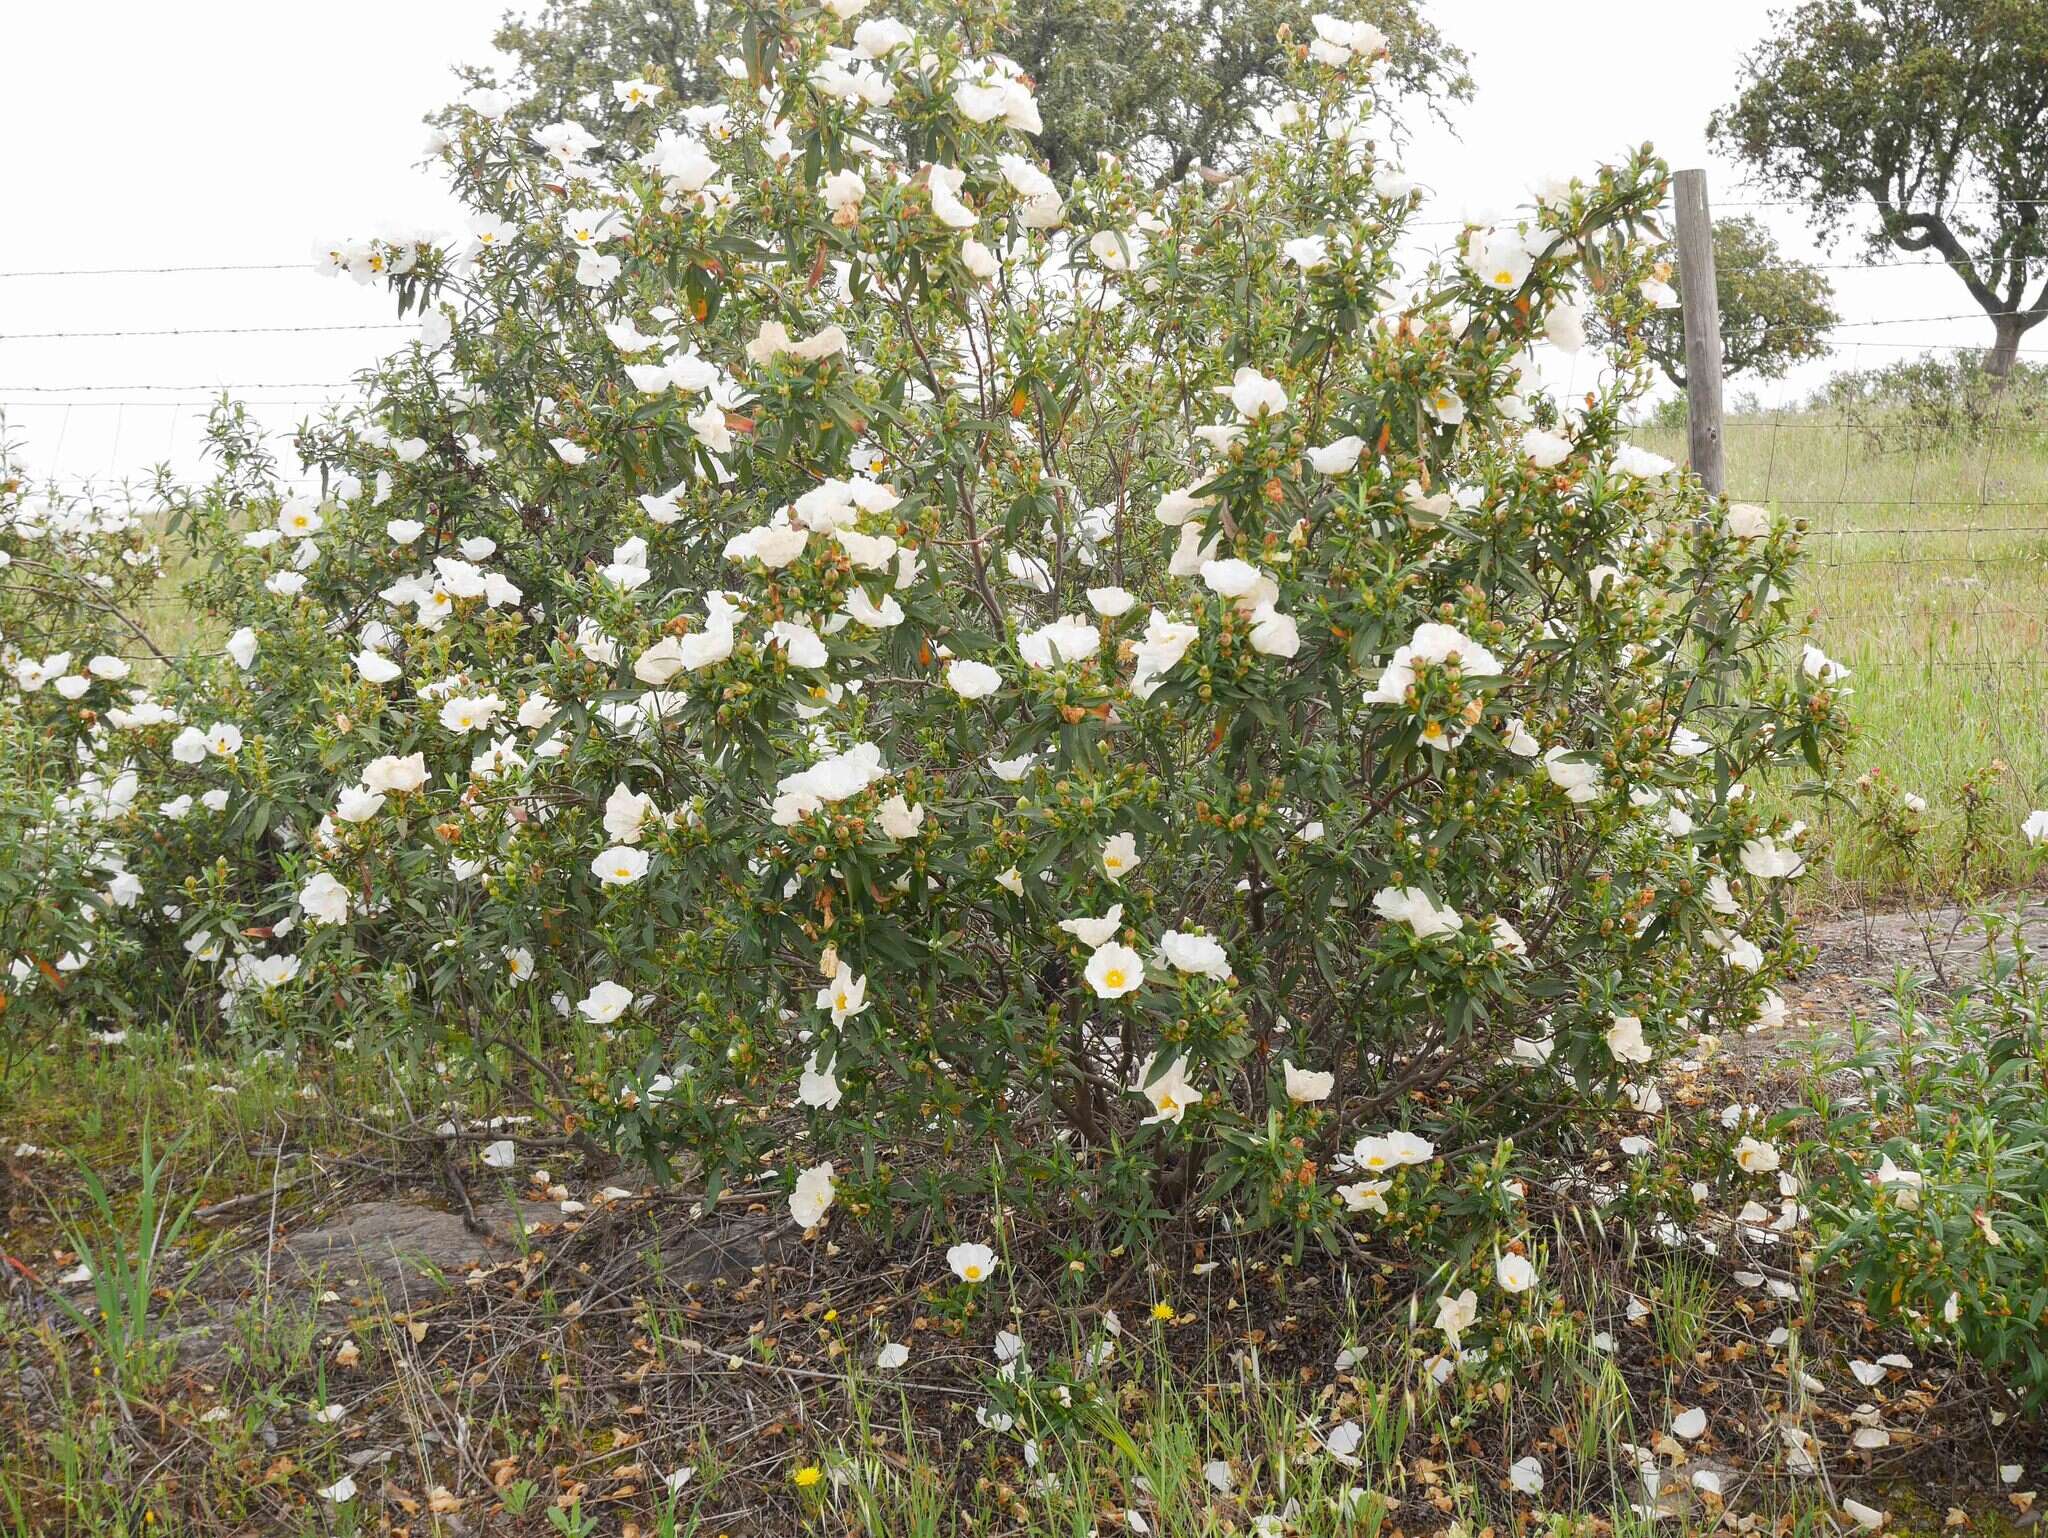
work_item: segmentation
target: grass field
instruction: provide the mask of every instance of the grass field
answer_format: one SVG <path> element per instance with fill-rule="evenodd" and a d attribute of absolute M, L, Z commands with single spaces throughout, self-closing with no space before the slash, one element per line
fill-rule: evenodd
<path fill-rule="evenodd" d="M 2048 430 L 2018 422 L 1993 428 L 1984 441 L 1914 446 L 1904 433 L 1875 434 L 1830 413 L 1731 419 L 1727 434 L 1728 490 L 1734 499 L 1762 503 L 1809 524 L 1807 577 L 1794 602 L 1814 615 L 1822 649 L 1851 670 L 1860 739 L 1851 760 L 1852 776 L 1878 769 L 1901 789 L 1927 798 L 1934 885 L 1955 874 L 1952 844 L 1960 820 L 1954 798 L 1964 780 L 1998 760 L 2009 766 L 1992 791 L 2005 862 L 1983 874 L 1992 886 L 2018 874 L 2018 822 L 2028 808 L 2048 804 Z M 1816 814 L 1801 812 L 1831 834 L 1831 856 L 1820 872 L 1842 899 L 1880 898 L 1907 883 L 1904 872 L 1862 840 L 1839 811 Z M 1682 433 L 1645 433 L 1645 444 L 1675 458 L 1685 453 Z"/>

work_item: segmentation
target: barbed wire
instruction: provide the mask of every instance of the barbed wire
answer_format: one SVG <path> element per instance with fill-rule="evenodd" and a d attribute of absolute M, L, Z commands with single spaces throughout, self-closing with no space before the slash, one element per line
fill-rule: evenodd
<path fill-rule="evenodd" d="M 31 279 L 219 273 L 295 270 L 316 274 L 320 269 L 310 260 L 282 263 L 207 264 L 24 270 L 0 271 L 0 279 Z"/>
<path fill-rule="evenodd" d="M 0 333 L 0 342 L 159 337 L 180 337 L 210 335 L 303 334 L 309 333 L 417 330 L 417 325 L 403 322 L 351 323 L 224 327 L 208 327 Z"/>
<path fill-rule="evenodd" d="M 322 381 L 297 381 L 293 382 L 233 382 L 186 384 L 129 383 L 119 384 L 33 385 L 0 385 L 0 397 L 18 394 L 94 393 L 120 391 L 151 392 L 180 392 L 210 396 L 242 390 L 273 390 L 298 389 L 343 390 L 356 387 L 357 381 L 326 382 Z"/>

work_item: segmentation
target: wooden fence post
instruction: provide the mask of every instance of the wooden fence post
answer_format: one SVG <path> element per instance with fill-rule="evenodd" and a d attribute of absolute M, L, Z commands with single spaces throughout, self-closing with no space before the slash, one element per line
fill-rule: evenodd
<path fill-rule="evenodd" d="M 1719 321 L 1712 224 L 1704 169 L 1679 170 L 1673 179 L 1687 388 L 1689 452 L 1691 465 L 1709 492 L 1718 496 L 1725 493 L 1723 426 L 1723 352 Z"/>

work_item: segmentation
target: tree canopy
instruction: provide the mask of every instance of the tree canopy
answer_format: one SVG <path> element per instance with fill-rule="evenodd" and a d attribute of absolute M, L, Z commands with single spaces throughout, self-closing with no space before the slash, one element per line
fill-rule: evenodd
<path fill-rule="evenodd" d="M 1238 158 L 1257 109 L 1274 99 L 1290 52 L 1285 41 L 1313 38 L 1312 6 L 1295 0 L 1026 0 L 1004 8 L 999 44 L 1039 89 L 1045 124 L 1035 143 L 1053 176 L 1064 182 L 1108 152 L 1160 179 L 1175 179 L 1195 166 L 1221 166 Z M 613 97 L 612 83 L 655 66 L 665 87 L 685 102 L 710 102 L 720 95 L 713 38 L 737 33 L 746 7 L 670 0 L 548 0 L 534 20 L 508 15 L 493 41 L 512 63 L 508 71 L 478 65 L 461 72 L 471 85 L 507 87 L 520 98 L 515 118 L 537 124 L 572 117 L 605 138 L 628 110 Z M 1417 0 L 1367 0 L 1351 9 L 1379 27 L 1390 43 L 1383 69 L 1391 94 L 1421 98 L 1433 111 L 1472 92 L 1466 56 L 1425 19 Z M 899 6 L 894 14 L 920 32 L 957 23 L 961 7 Z M 851 17 L 864 7 L 843 2 L 833 8 Z"/>
<path fill-rule="evenodd" d="M 1714 232 L 1715 266 L 1725 376 L 1780 380 L 1797 364 L 1827 355 L 1826 331 L 1840 320 L 1832 304 L 1833 286 L 1816 266 L 1784 255 L 1765 225 L 1751 216 L 1715 220 Z M 1651 360 L 1675 386 L 1685 387 L 1682 309 L 1659 310 L 1644 329 Z"/>
<path fill-rule="evenodd" d="M 2000 377 L 2010 372 L 2023 335 L 2048 315 L 2048 81 L 2048 8 L 2038 0 L 1810 0 L 1774 18 L 1772 34 L 1744 59 L 1741 95 L 1710 120 L 1712 140 L 1747 163 L 1762 186 L 1810 205 L 1816 225 L 1835 233 L 1860 226 L 1872 261 L 1889 249 L 1932 253 L 1953 270 L 1996 328 L 1986 370 Z"/>

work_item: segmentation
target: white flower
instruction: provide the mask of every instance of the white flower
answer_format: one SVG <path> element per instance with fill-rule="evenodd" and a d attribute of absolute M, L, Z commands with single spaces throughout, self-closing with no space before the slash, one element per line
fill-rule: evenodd
<path fill-rule="evenodd" d="M 1824 684 L 1836 684 L 1850 677 L 1850 671 L 1832 660 L 1816 646 L 1805 644 L 1802 654 L 1802 669 L 1806 676 Z"/>
<path fill-rule="evenodd" d="M 977 1243 L 963 1243 L 949 1247 L 946 1257 L 948 1266 L 961 1280 L 970 1284 L 977 1284 L 987 1279 L 999 1263 L 989 1246 Z"/>
<path fill-rule="evenodd" d="M 979 217 L 960 197 L 966 174 L 960 169 L 934 164 L 928 170 L 927 181 L 934 216 L 948 228 L 965 229 L 975 227 Z"/>
<path fill-rule="evenodd" d="M 206 751 L 216 757 L 231 757 L 239 751 L 244 743 L 243 735 L 238 727 L 230 723 L 216 723 L 207 729 L 204 739 Z"/>
<path fill-rule="evenodd" d="M 1384 1198 L 1386 1191 L 1391 1188 L 1391 1181 L 1360 1181 L 1336 1186 L 1336 1193 L 1344 1202 L 1348 1213 L 1373 1212 L 1385 1216 L 1389 1211 Z"/>
<path fill-rule="evenodd" d="M 503 701 L 494 694 L 481 696 L 454 696 L 445 701 L 439 713 L 440 725 L 459 736 L 487 728 L 503 706 Z"/>
<path fill-rule="evenodd" d="M 1266 416 L 1284 413 L 1288 409 L 1289 397 L 1279 382 L 1262 374 L 1255 368 L 1241 367 L 1236 370 L 1232 385 L 1216 387 L 1217 393 L 1226 395 L 1243 422 L 1254 422 Z"/>
<path fill-rule="evenodd" d="M 1603 1036 L 1609 1051 L 1618 1061 L 1640 1064 L 1646 1064 L 1652 1060 L 1653 1050 L 1645 1039 L 1642 1021 L 1638 1016 L 1616 1014 L 1611 1017 L 1611 1025 Z"/>
<path fill-rule="evenodd" d="M 604 801 L 604 831 L 620 844 L 638 844 L 642 826 L 653 813 L 653 797 L 632 794 L 625 784 L 613 784 L 612 791 Z"/>
<path fill-rule="evenodd" d="M 1408 1165 L 1427 1163 L 1435 1157 L 1435 1146 L 1427 1140 L 1401 1129 L 1396 1129 L 1385 1134 L 1363 1136 L 1340 1163 L 1368 1173 L 1377 1173 Z"/>
<path fill-rule="evenodd" d="M 1448 906 L 1438 906 L 1424 889 L 1414 887 L 1402 888 L 1387 887 L 1380 890 L 1373 898 L 1373 910 L 1386 920 L 1407 924 L 1419 939 L 1460 931 L 1463 926 L 1463 917 Z"/>
<path fill-rule="evenodd" d="M 800 1074 L 797 1099 L 799 1104 L 816 1109 L 831 1110 L 836 1108 L 843 1097 L 843 1088 L 836 1079 L 833 1063 L 821 1060 L 822 1052 L 812 1052 Z"/>
<path fill-rule="evenodd" d="M 1350 473 L 1356 466 L 1364 447 L 1364 440 L 1356 435 L 1346 435 L 1323 447 L 1310 446 L 1306 451 L 1306 456 L 1313 469 L 1326 476 L 1340 476 Z"/>
<path fill-rule="evenodd" d="M 1463 1332 L 1476 1322 L 1478 1311 L 1478 1298 L 1475 1290 L 1468 1287 L 1455 1296 L 1447 1293 L 1439 1298 L 1435 1327 L 1445 1335 L 1450 1346 L 1456 1350 Z"/>
<path fill-rule="evenodd" d="M 1138 665 L 1132 681 L 1132 691 L 1141 698 L 1148 698 L 1164 675 L 1177 665 L 1200 633 L 1196 625 L 1171 620 L 1155 607 L 1149 614 L 1144 638 L 1132 649 Z"/>
<path fill-rule="evenodd" d="M 634 997 L 632 991 L 613 981 L 607 980 L 595 984 L 586 997 L 577 1004 L 578 1011 L 591 1023 L 601 1025 L 610 1023 L 620 1018 L 633 1003 Z"/>
<path fill-rule="evenodd" d="M 1775 1172 L 1780 1166 L 1780 1154 L 1774 1146 L 1750 1136 L 1745 1136 L 1738 1143 L 1735 1154 L 1736 1161 L 1741 1169 L 1750 1174 Z"/>
<path fill-rule="evenodd" d="M 925 821 L 925 809 L 921 804 L 913 807 L 900 793 L 884 801 L 877 812 L 885 835 L 900 841 L 915 837 Z"/>
<path fill-rule="evenodd" d="M 2048 809 L 2038 809 L 2030 812 L 2022 822 L 2020 831 L 2027 844 L 2031 847 L 2040 847 L 2048 844 Z"/>
<path fill-rule="evenodd" d="M 1161 953 L 1174 969 L 1188 974 L 1206 976 L 1218 981 L 1227 981 L 1232 973 L 1224 947 L 1213 936 L 1169 930 L 1161 936 Z"/>
<path fill-rule="evenodd" d="M 1570 441 L 1557 434 L 1538 428 L 1531 428 L 1522 435 L 1521 446 L 1524 456 L 1538 469 L 1554 468 L 1568 458 L 1572 450 Z"/>
<path fill-rule="evenodd" d="M 1141 987 L 1145 979 L 1143 963 L 1136 951 L 1118 942 L 1102 944 L 1094 951 L 1085 970 L 1086 981 L 1097 996 L 1104 999 L 1116 999 Z"/>
<path fill-rule="evenodd" d="M 300 891 L 298 900 L 309 921 L 316 924 L 337 924 L 347 920 L 350 909 L 349 891 L 331 873 L 321 872 L 312 877 Z"/>
<path fill-rule="evenodd" d="M 1081 616 L 1069 615 L 1020 635 L 1017 644 L 1020 656 L 1034 669 L 1046 670 L 1062 664 L 1086 660 L 1099 650 L 1101 635 L 1094 625 Z"/>
<path fill-rule="evenodd" d="M 1654 479 L 1669 474 L 1675 467 L 1673 460 L 1625 442 L 1614 452 L 1612 463 L 1616 472 L 1640 479 Z"/>
<path fill-rule="evenodd" d="M 1087 600 L 1097 614 L 1105 618 L 1117 618 L 1129 611 L 1136 601 L 1135 596 L 1119 585 L 1086 589 Z"/>
<path fill-rule="evenodd" d="M 352 1476 L 345 1474 L 329 1486 L 316 1489 L 314 1493 L 320 1498 L 335 1504 L 342 1504 L 354 1500 L 359 1490 Z"/>
<path fill-rule="evenodd" d="M 645 851 L 628 845 L 621 845 L 604 850 L 592 863 L 592 872 L 602 885 L 611 887 L 632 885 L 645 875 L 649 865 L 649 857 Z"/>
<path fill-rule="evenodd" d="M 1088 244 L 1089 251 L 1104 268 L 1113 272 L 1123 272 L 1133 270 L 1142 264 L 1148 245 L 1146 237 L 1138 230 L 1115 230 L 1106 229 L 1095 232 Z"/>
<path fill-rule="evenodd" d="M 402 669 L 381 652 L 365 648 L 352 659 L 361 677 L 368 683 L 379 685 L 393 681 L 401 675 Z"/>
<path fill-rule="evenodd" d="M 1537 1281 L 1536 1269 L 1526 1256 L 1510 1252 L 1501 1255 L 1497 1261 L 1496 1272 L 1497 1281 L 1503 1290 L 1511 1294 L 1519 1294 L 1529 1290 Z"/>
<path fill-rule="evenodd" d="M 1205 585 L 1220 596 L 1235 598 L 1251 594 L 1262 582 L 1262 574 L 1256 566 L 1237 558 L 1202 562 L 1200 573 Z"/>
<path fill-rule="evenodd" d="M 1545 315 L 1544 326 L 1546 338 L 1563 352 L 1574 355 L 1583 349 L 1586 339 L 1583 310 L 1579 305 L 1569 302 L 1559 302 Z"/>
<path fill-rule="evenodd" d="M 1282 1060 L 1285 1090 L 1289 1100 L 1298 1104 L 1318 1103 L 1327 1099 L 1334 1089 L 1335 1076 L 1333 1072 L 1304 1070 L 1296 1067 L 1292 1062 Z"/>
<path fill-rule="evenodd" d="M 893 18 L 875 18 L 862 22 L 854 31 L 855 52 L 864 58 L 872 60 L 880 59 L 914 41 L 914 33 L 903 23 Z"/>
<path fill-rule="evenodd" d="M 872 628 L 891 628 L 901 623 L 906 615 L 894 596 L 887 595 L 877 604 L 862 587 L 856 586 L 849 591 L 843 611 L 863 625 Z"/>
<path fill-rule="evenodd" d="M 370 790 L 385 793 L 409 793 L 418 791 L 426 784 L 428 776 L 423 753 L 416 753 L 406 756 L 382 755 L 365 766 L 362 783 Z"/>
<path fill-rule="evenodd" d="M 1111 881 L 1118 883 L 1141 863 L 1133 835 L 1127 832 L 1120 832 L 1105 840 L 1101 847 L 1100 861 L 1103 872 Z"/>
<path fill-rule="evenodd" d="M 1769 835 L 1745 841 L 1740 850 L 1740 861 L 1745 871 L 1759 879 L 1794 879 L 1805 870 L 1805 858 L 1794 848 L 1779 845 L 1775 837 Z"/>
<path fill-rule="evenodd" d="M 345 787 L 338 795 L 334 816 L 344 822 L 361 823 L 376 815 L 385 803 L 385 795 L 362 785 Z"/>
<path fill-rule="evenodd" d="M 1569 750 L 1561 746 L 1550 749 L 1542 758 L 1546 773 L 1552 784 L 1564 792 L 1568 800 L 1577 805 L 1595 800 L 1601 792 L 1601 773 L 1598 765 L 1569 757 Z"/>
<path fill-rule="evenodd" d="M 1518 231 L 1482 228 L 1473 230 L 1468 239 L 1465 254 L 1466 263 L 1484 285 L 1502 292 L 1513 292 L 1520 289 L 1533 270 L 1533 257 Z"/>
<path fill-rule="evenodd" d="M 633 112 L 650 104 L 660 95 L 664 88 L 661 83 L 637 79 L 612 81 L 611 87 L 614 100 L 624 111 Z"/>
<path fill-rule="evenodd" d="M 817 992 L 815 1007 L 830 1012 L 834 1025 L 840 1025 L 868 1009 L 867 980 L 864 974 L 856 976 L 845 962 L 841 960 L 831 982 Z"/>
<path fill-rule="evenodd" d="M 1767 537 L 1771 529 L 1771 515 L 1767 509 L 1753 504 L 1731 503 L 1723 521 L 1724 532 L 1733 539 L 1748 540 Z"/>
<path fill-rule="evenodd" d="M 832 1163 L 827 1161 L 803 1170 L 799 1175 L 789 1199 L 789 1208 L 792 1218 L 800 1228 L 808 1230 L 817 1224 L 833 1204 L 836 1194 Z"/>
<path fill-rule="evenodd" d="M 858 221 L 862 201 L 867 194 L 866 182 L 856 170 L 845 168 L 828 175 L 821 189 L 823 199 L 835 225 L 848 228 Z"/>
<path fill-rule="evenodd" d="M 1146 1097 L 1153 1107 L 1153 1115 L 1144 1119 L 1146 1125 L 1162 1122 L 1180 1123 L 1188 1107 L 1202 1100 L 1202 1094 L 1188 1083 L 1186 1076 L 1187 1064 L 1185 1057 L 1177 1057 L 1160 1072 L 1157 1068 L 1157 1054 L 1148 1056 L 1132 1089 Z"/>
<path fill-rule="evenodd" d="M 1290 658 L 1299 653 L 1300 633 L 1295 619 L 1278 611 L 1270 604 L 1264 604 L 1254 611 L 1248 639 L 1254 651 L 1262 655 Z"/>
<path fill-rule="evenodd" d="M 986 245 L 970 237 L 962 241 L 961 262 L 966 271 L 978 281 L 987 281 L 993 278 L 1000 269 L 998 258 Z"/>
<path fill-rule="evenodd" d="M 1059 921 L 1058 927 L 1074 937 L 1084 945 L 1093 948 L 1100 947 L 1113 938 L 1121 924 L 1123 908 L 1121 903 L 1112 906 L 1108 913 L 1099 918 L 1078 917 Z"/>
<path fill-rule="evenodd" d="M 238 629 L 230 638 L 224 650 L 240 669 L 246 671 L 252 666 L 259 649 L 257 633 L 250 627 L 245 626 Z"/>
<path fill-rule="evenodd" d="M 1194 484 L 1169 491 L 1156 506 L 1155 513 L 1158 522 L 1167 527 L 1180 527 L 1205 509 L 1212 499 L 1198 494 Z"/>

